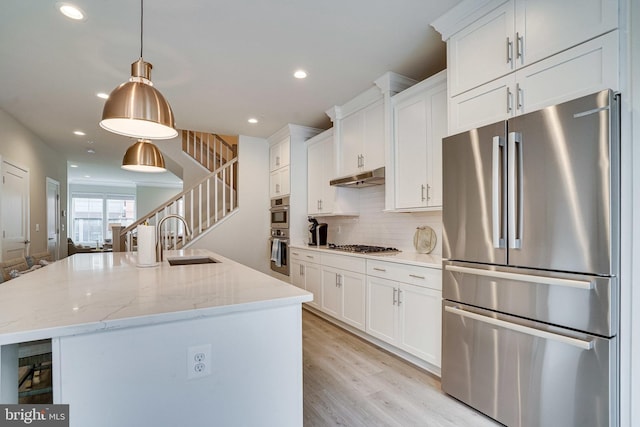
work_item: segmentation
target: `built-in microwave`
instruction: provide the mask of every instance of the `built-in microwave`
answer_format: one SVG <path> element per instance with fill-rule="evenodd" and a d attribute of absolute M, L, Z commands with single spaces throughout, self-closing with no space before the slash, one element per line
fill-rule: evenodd
<path fill-rule="evenodd" d="M 289 229 L 289 197 L 285 197 L 281 198 L 271 199 L 270 220 L 272 229 Z"/>

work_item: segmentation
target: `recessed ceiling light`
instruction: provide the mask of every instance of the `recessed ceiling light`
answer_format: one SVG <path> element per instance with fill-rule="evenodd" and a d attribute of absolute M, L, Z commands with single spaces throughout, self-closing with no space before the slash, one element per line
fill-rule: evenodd
<path fill-rule="evenodd" d="M 72 168 L 78 168 L 78 165 L 74 164 L 73 164 L 68 165 Z"/>
<path fill-rule="evenodd" d="M 88 144 L 94 144 L 94 141 L 88 140 L 90 141 L 87 141 Z"/>
<path fill-rule="evenodd" d="M 307 73 L 303 70 L 298 70 L 294 72 L 294 77 L 298 79 L 303 79 L 307 77 Z"/>
<path fill-rule="evenodd" d="M 258 120 L 255 118 L 249 118 L 248 121 L 249 123 L 254 124 L 258 123 Z"/>
<path fill-rule="evenodd" d="M 73 132 L 75 135 L 82 136 L 86 135 L 83 131 L 77 130 Z"/>
<path fill-rule="evenodd" d="M 107 99 L 109 98 L 109 94 L 102 92 L 100 92 L 96 94 L 96 96 L 102 99 Z"/>
<path fill-rule="evenodd" d="M 89 175 L 84 175 L 84 178 L 91 178 L 91 176 Z"/>
<path fill-rule="evenodd" d="M 71 19 L 76 20 L 84 20 L 85 16 L 84 12 L 79 8 L 72 4 L 63 2 L 59 2 L 55 5 L 61 13 L 65 16 Z"/>
<path fill-rule="evenodd" d="M 90 148 L 85 151 L 90 154 L 95 154 L 96 151 L 94 149 Z"/>

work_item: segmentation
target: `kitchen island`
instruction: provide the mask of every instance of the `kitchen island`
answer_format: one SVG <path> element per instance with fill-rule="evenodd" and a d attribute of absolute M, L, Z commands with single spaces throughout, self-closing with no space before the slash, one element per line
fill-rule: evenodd
<path fill-rule="evenodd" d="M 138 268 L 135 252 L 100 253 L 75 255 L 0 285 L 0 404 L 17 402 L 17 348 L 19 343 L 43 339 L 52 339 L 54 403 L 70 404 L 70 426 L 278 425 L 285 426 L 302 426 L 302 359 L 301 304 L 313 299 L 310 293 L 220 256 L 203 250 L 165 251 L 165 257 L 209 256 L 219 262 L 206 264 L 171 266 L 166 260 L 155 267 Z"/>

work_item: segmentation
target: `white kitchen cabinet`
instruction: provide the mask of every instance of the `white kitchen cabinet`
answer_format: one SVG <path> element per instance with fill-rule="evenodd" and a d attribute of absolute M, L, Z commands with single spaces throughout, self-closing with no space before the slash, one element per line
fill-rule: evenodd
<path fill-rule="evenodd" d="M 428 362 L 436 367 L 440 367 L 441 359 L 441 270 L 377 261 L 367 260 L 367 281 L 366 332 L 388 343 L 398 347 Z"/>
<path fill-rule="evenodd" d="M 322 255 L 322 297 L 321 310 L 341 321 L 361 330 L 365 331 L 365 307 L 366 299 L 365 260 L 353 257 L 328 255 Z"/>
<path fill-rule="evenodd" d="M 270 148 L 270 170 L 271 172 L 283 167 L 288 166 L 290 162 L 290 138 L 288 135 L 287 137 L 278 142 L 271 145 Z"/>
<path fill-rule="evenodd" d="M 617 90 L 619 86 L 617 67 L 619 50 L 618 31 L 613 31 L 604 35 L 500 78 L 449 99 L 449 133 L 453 134 L 509 118 L 516 115 L 536 110 L 605 89 Z"/>
<path fill-rule="evenodd" d="M 299 249 L 290 249 L 290 280 L 293 285 L 313 293 L 314 297 L 313 301 L 306 303 L 312 306 L 320 308 L 321 304 L 322 287 L 321 280 L 320 255 L 312 251 L 307 251 Z"/>
<path fill-rule="evenodd" d="M 339 168 L 336 176 L 344 176 L 383 167 L 385 163 L 384 150 L 385 145 L 384 108 L 383 100 L 381 99 L 345 117 L 340 120 L 341 134 L 339 141 Z"/>
<path fill-rule="evenodd" d="M 514 70 L 527 66 L 612 30 L 618 27 L 618 0 L 510 0 L 505 2 L 493 1 L 487 3 L 485 14 L 475 21 L 452 34 L 447 41 L 447 48 L 450 96 L 454 96 L 507 74 Z M 447 30 L 441 30 L 436 23 L 436 27 L 445 35 Z M 473 11 L 479 15 L 483 11 Z M 462 13 L 460 7 L 457 12 Z"/>
<path fill-rule="evenodd" d="M 270 173 L 270 197 L 273 198 L 285 196 L 290 194 L 290 170 L 289 166 L 285 166 L 274 171 Z"/>
<path fill-rule="evenodd" d="M 309 140 L 307 152 L 308 156 L 308 215 L 315 215 L 333 213 L 333 202 L 335 197 L 336 191 L 335 187 L 330 186 L 329 182 L 335 176 L 333 140 L 333 130 L 331 129 Z"/>
<path fill-rule="evenodd" d="M 308 187 L 307 214 L 310 216 L 357 215 L 359 211 L 358 189 L 335 187 L 330 185 L 330 180 L 335 177 L 335 163 L 334 150 L 333 129 L 330 129 L 308 140 L 307 152 L 308 174 L 307 183 Z"/>
<path fill-rule="evenodd" d="M 395 208 L 403 210 L 424 210 L 428 208 L 442 209 L 442 138 L 447 135 L 447 101 L 446 70 L 398 94 L 393 97 L 395 161 Z"/>

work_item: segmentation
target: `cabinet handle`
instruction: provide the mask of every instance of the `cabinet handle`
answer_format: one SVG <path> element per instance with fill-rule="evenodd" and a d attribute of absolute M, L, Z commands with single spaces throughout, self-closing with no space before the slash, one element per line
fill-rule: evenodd
<path fill-rule="evenodd" d="M 520 58 L 521 62 L 522 64 L 523 62 L 523 36 L 518 33 L 520 32 L 516 32 L 516 58 Z"/>
<path fill-rule="evenodd" d="M 314 256 L 308 255 L 305 256 L 310 259 L 314 259 Z"/>
<path fill-rule="evenodd" d="M 507 87 L 507 113 L 511 113 L 511 112 L 513 108 L 512 103 L 513 105 L 513 95 L 509 87 Z"/>
<path fill-rule="evenodd" d="M 523 107 L 523 93 L 522 89 L 519 84 L 518 82 L 516 85 L 516 105 L 518 110 L 521 110 Z"/>
<path fill-rule="evenodd" d="M 425 194 L 425 185 L 421 185 L 421 200 L 423 203 L 426 199 Z"/>
<path fill-rule="evenodd" d="M 400 289 L 398 289 L 398 300 L 397 305 L 400 306 L 402 302 L 401 300 L 402 290 Z"/>
<path fill-rule="evenodd" d="M 323 209 L 323 205 L 322 200 L 319 200 L 319 210 L 322 210 Z"/>
<path fill-rule="evenodd" d="M 278 193 L 280 193 L 280 184 L 276 184 L 275 188 L 275 192 Z"/>
<path fill-rule="evenodd" d="M 292 255 L 296 255 L 296 256 L 300 254 L 296 252 L 292 252 Z"/>
<path fill-rule="evenodd" d="M 302 264 L 298 267 L 300 267 L 300 275 L 303 276 L 304 276 L 304 267 Z"/>
<path fill-rule="evenodd" d="M 276 166 L 280 166 L 280 156 L 276 156 Z"/>
<path fill-rule="evenodd" d="M 373 267 L 373 270 L 377 271 L 386 272 L 386 269 L 383 268 Z"/>
<path fill-rule="evenodd" d="M 396 305 L 397 303 L 397 294 L 398 290 L 395 288 L 393 288 L 393 305 Z"/>
<path fill-rule="evenodd" d="M 424 280 L 426 279 L 424 278 L 426 277 L 417 275 L 411 274 L 409 274 L 410 277 L 419 279 Z"/>
<path fill-rule="evenodd" d="M 430 189 L 431 187 L 428 183 L 426 187 L 427 193 L 426 191 L 427 196 L 428 197 L 426 197 L 428 201 L 431 199 L 430 194 Z"/>
<path fill-rule="evenodd" d="M 513 43 L 510 38 L 511 37 L 507 37 L 506 42 L 506 63 L 512 63 L 513 57 Z"/>

